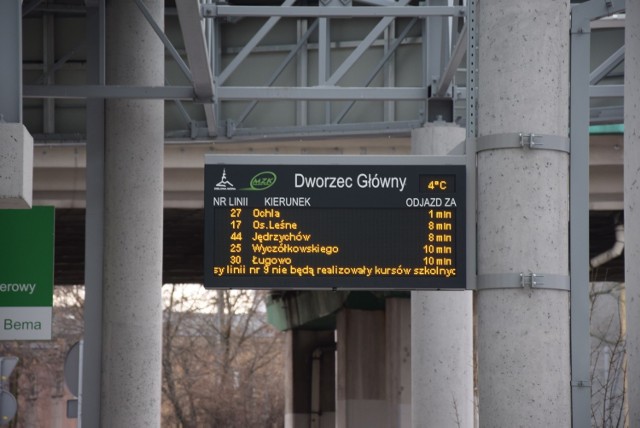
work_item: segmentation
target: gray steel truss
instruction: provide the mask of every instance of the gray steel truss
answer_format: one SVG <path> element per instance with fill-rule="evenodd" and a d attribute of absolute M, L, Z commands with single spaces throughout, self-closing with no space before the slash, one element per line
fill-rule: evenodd
<path fill-rule="evenodd" d="M 357 2 L 324 1 L 315 6 L 300 5 L 296 0 L 284 0 L 281 6 L 246 6 L 218 4 L 213 0 L 176 0 L 176 9 L 167 9 L 166 31 L 153 21 L 142 1 L 134 0 L 166 48 L 168 61 L 176 71 L 167 73 L 167 85 L 163 87 L 127 87 L 90 84 L 68 85 L 68 79 L 55 79 L 77 65 L 76 58 L 95 48 L 80 40 L 66 52 L 53 52 L 53 21 L 42 20 L 46 39 L 39 77 L 27 79 L 22 98 L 42 100 L 43 130 L 35 136 L 57 135 L 54 100 L 129 98 L 167 99 L 173 101 L 176 126 L 166 128 L 167 139 L 229 139 L 288 135 L 293 138 L 310 134 L 337 135 L 345 131 L 364 134 L 387 129 L 395 133 L 422 125 L 430 116 L 428 98 L 451 98 L 457 102 L 454 120 L 464 126 L 470 118 L 462 101 L 469 95 L 467 87 L 475 72 L 464 63 L 470 39 L 468 9 L 470 2 L 433 0 L 412 7 L 407 0 L 369 0 Z M 622 122 L 621 98 L 624 88 L 605 78 L 624 60 L 624 46 L 611 55 L 589 75 L 589 93 L 592 99 L 604 100 L 590 110 L 592 123 Z M 82 16 L 88 9 L 32 0 L 23 4 L 22 13 L 26 18 L 41 11 L 44 17 L 62 13 Z M 24 70 L 34 68 L 32 63 L 24 63 Z M 87 5 L 101 4 L 102 0 L 94 0 Z"/>
<path fill-rule="evenodd" d="M 382 18 L 442 16 L 463 16 L 465 9 L 461 7 L 435 6 L 418 6 L 404 7 L 403 2 L 393 3 L 401 6 L 361 7 L 346 6 L 342 7 L 329 6 L 325 7 L 305 6 L 290 6 L 295 2 L 290 2 L 281 6 L 253 6 L 249 7 L 243 6 L 206 5 L 202 7 L 204 17 L 208 18 L 221 17 L 291 17 L 295 18 L 314 17 L 337 18 L 349 18 L 372 17 Z M 405 1 L 405 5 L 409 2 Z"/>
<path fill-rule="evenodd" d="M 70 85 L 52 77 L 72 66 L 69 60 L 94 48 L 81 43 L 46 66 L 40 78 L 28 81 L 23 93 L 24 99 L 42 99 L 53 112 L 53 100 L 129 98 L 165 99 L 173 101 L 184 130 L 166 129 L 169 137 L 232 139 L 241 135 L 245 138 L 255 135 L 282 135 L 284 131 L 292 132 L 293 137 L 321 131 L 323 136 L 344 132 L 367 133 L 386 128 L 394 133 L 403 128 L 405 132 L 422 124 L 427 116 L 427 100 L 433 93 L 441 97 L 456 93 L 451 88 L 464 87 L 465 82 L 456 82 L 455 77 L 465 53 L 466 35 L 452 28 L 454 20 L 464 20 L 466 6 L 447 6 L 447 1 L 431 0 L 420 6 L 410 6 L 409 1 L 368 0 L 355 4 L 339 2 L 321 2 L 319 6 L 301 6 L 294 0 L 285 0 L 281 6 L 233 6 L 214 3 L 210 0 L 194 1 L 176 0 L 176 10 L 167 10 L 167 16 L 177 13 L 182 41 L 175 38 L 176 31 L 163 30 L 151 17 L 141 0 L 134 1 L 166 48 L 168 60 L 176 65 L 180 75 L 167 74 L 167 80 L 178 84 L 161 87 L 132 87 L 88 84 Z M 75 7 L 72 11 L 66 6 L 32 1 L 23 6 L 23 14 L 86 13 L 86 8 Z M 296 113 L 294 119 L 270 125 L 259 117 L 274 103 Z M 255 57 L 269 56 L 269 68 L 255 70 Z M 298 33 L 290 38 L 278 37 L 294 26 Z M 55 134 L 54 127 L 50 125 L 44 133 Z M 242 40 L 248 28 L 251 32 L 247 40 Z M 358 35 L 347 34 L 356 27 Z M 405 70 L 412 69 L 407 82 Z M 398 63 L 399 54 L 405 59 Z"/>
<path fill-rule="evenodd" d="M 617 50 L 594 70 L 590 74 L 590 85 L 596 85 L 604 78 L 614 69 L 623 62 L 624 58 L 624 45 Z"/>
<path fill-rule="evenodd" d="M 203 29 L 199 20 L 200 17 L 196 2 L 191 2 L 183 0 L 178 0 L 176 3 L 181 28 L 187 54 L 191 68 L 192 79 L 195 95 L 195 100 L 203 104 L 207 127 L 208 135 L 212 137 L 217 135 L 217 131 L 214 102 L 214 91 L 212 75 Z"/>

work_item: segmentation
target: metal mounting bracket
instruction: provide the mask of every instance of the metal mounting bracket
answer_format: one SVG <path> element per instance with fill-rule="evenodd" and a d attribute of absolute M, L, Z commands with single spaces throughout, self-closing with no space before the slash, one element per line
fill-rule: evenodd
<path fill-rule="evenodd" d="M 538 275 L 532 272 L 527 274 L 520 272 L 520 284 L 521 288 L 536 288 L 536 286 L 544 285 L 545 284 L 537 279 L 539 278 L 544 278 L 544 275 Z"/>
<path fill-rule="evenodd" d="M 226 130 L 225 134 L 227 138 L 230 138 L 234 136 L 236 130 L 237 124 L 232 119 L 228 119 L 226 122 Z"/>
<path fill-rule="evenodd" d="M 476 142 L 476 152 L 488 150 L 512 148 L 527 148 L 531 150 L 555 150 L 570 153 L 570 139 L 566 137 L 551 135 L 528 133 L 504 133 L 502 134 L 494 134 L 477 137 Z"/>
<path fill-rule="evenodd" d="M 528 138 L 529 144 L 529 148 L 532 149 L 536 148 L 536 146 L 540 146 L 544 144 L 543 143 L 537 142 L 536 143 L 535 138 L 540 136 L 538 136 L 532 133 L 528 134 L 519 133 L 521 147 L 524 148 L 525 146 L 525 140 L 527 140 Z"/>
<path fill-rule="evenodd" d="M 570 278 L 568 275 L 548 274 L 543 274 L 530 272 L 528 273 L 521 272 L 519 273 L 486 274 L 477 275 L 476 290 L 496 289 L 549 289 L 565 291 L 570 291 Z"/>

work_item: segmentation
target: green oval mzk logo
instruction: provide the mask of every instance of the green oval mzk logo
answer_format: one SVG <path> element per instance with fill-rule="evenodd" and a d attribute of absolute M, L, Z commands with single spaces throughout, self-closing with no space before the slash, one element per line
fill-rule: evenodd
<path fill-rule="evenodd" d="M 250 181 L 250 188 L 242 190 L 252 190 L 256 191 L 265 190 L 271 187 L 275 183 L 277 178 L 276 174 L 270 171 L 264 171 L 255 175 Z"/>

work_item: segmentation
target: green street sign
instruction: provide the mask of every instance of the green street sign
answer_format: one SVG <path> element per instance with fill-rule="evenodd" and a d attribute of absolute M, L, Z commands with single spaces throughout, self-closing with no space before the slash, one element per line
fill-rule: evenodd
<path fill-rule="evenodd" d="M 51 336 L 51 317 L 53 301 L 54 235 L 54 207 L 35 207 L 28 210 L 0 210 L 0 340 L 48 340 Z"/>

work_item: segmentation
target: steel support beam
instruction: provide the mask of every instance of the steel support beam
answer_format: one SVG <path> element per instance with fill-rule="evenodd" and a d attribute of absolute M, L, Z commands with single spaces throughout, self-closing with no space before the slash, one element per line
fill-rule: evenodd
<path fill-rule="evenodd" d="M 590 313 L 589 288 L 589 136 L 589 97 L 604 89 L 593 90 L 600 87 L 589 86 L 591 21 L 624 9 L 624 0 L 605 1 L 591 0 L 572 7 L 570 79 L 570 139 L 571 143 L 570 164 L 570 261 L 571 300 L 570 304 L 571 318 L 571 376 L 572 398 L 572 426 L 576 428 L 591 426 L 590 345 L 589 317 Z"/>
<path fill-rule="evenodd" d="M 213 82 L 214 86 L 220 83 L 216 80 L 221 72 L 222 60 L 221 26 L 219 20 L 207 20 L 204 22 L 209 24 L 210 28 L 207 41 L 209 46 L 207 48 L 209 53 L 210 69 L 212 72 L 214 81 Z M 215 109 L 215 119 L 217 123 L 221 123 L 221 119 L 220 109 Z M 213 98 L 214 105 L 219 105 L 217 94 L 214 89 L 214 100 Z M 209 0 L 209 3 L 213 3 L 214 0 Z"/>
<path fill-rule="evenodd" d="M 217 130 L 216 111 L 214 101 L 214 88 L 212 72 L 210 67 L 198 3 L 193 1 L 183 0 L 176 1 L 180 25 L 189 63 L 190 63 L 196 100 L 203 103 L 209 136 L 213 136 L 217 135 Z"/>
<path fill-rule="evenodd" d="M 371 100 L 417 100 L 426 99 L 426 88 L 416 87 L 374 88 L 321 86 L 303 88 L 285 87 L 218 87 L 218 94 L 220 98 L 226 100 L 273 100 L 277 99 L 292 100 Z"/>
<path fill-rule="evenodd" d="M 272 139 L 285 138 L 294 135 L 298 137 L 317 137 L 324 138 L 330 136 L 344 137 L 348 136 L 385 135 L 396 135 L 400 134 L 404 135 L 408 134 L 410 130 L 422 126 L 419 120 L 413 121 L 377 122 L 342 124 L 314 125 L 284 127 L 262 128 L 239 128 L 235 130 L 234 137 L 241 137 L 247 140 L 264 140 L 266 136 Z"/>
<path fill-rule="evenodd" d="M 176 99 L 172 100 L 178 111 L 178 112 L 184 121 L 186 126 L 193 130 L 194 126 L 194 121 L 189 114 L 181 100 Z M 165 86 L 171 86 L 171 82 L 169 82 L 165 77 Z"/>
<path fill-rule="evenodd" d="M 297 18 L 312 17 L 341 18 L 376 17 L 416 17 L 439 16 L 463 16 L 466 8 L 459 6 L 394 6 L 372 7 L 296 6 L 283 4 L 282 6 L 238 6 L 202 5 L 203 17 L 208 18 L 240 16 L 241 17 L 293 17 Z"/>
<path fill-rule="evenodd" d="M 309 45 L 308 43 L 304 43 L 304 49 L 300 50 L 297 56 L 296 65 L 296 82 L 297 86 L 304 87 L 308 86 Z M 303 100 L 297 101 L 296 112 L 296 125 L 303 126 L 308 124 L 308 103 Z M 308 20 L 297 20 L 297 38 L 299 39 L 303 37 L 307 30 L 308 26 Z"/>
<path fill-rule="evenodd" d="M 445 67 L 434 94 L 435 97 L 443 97 L 446 95 L 447 91 L 453 80 L 455 74 L 459 67 L 466 52 L 467 44 L 467 26 L 465 25 L 462 29 L 455 45 L 451 53 L 450 59 Z"/>
<path fill-rule="evenodd" d="M 101 408 L 102 364 L 102 316 L 104 225 L 104 196 L 105 104 L 104 99 L 92 99 L 87 101 L 86 122 L 87 136 L 86 153 L 86 197 L 85 246 L 85 287 L 84 320 L 85 326 L 82 359 L 82 368 L 79 404 L 78 427 L 97 427 L 100 423 Z M 105 1 L 99 1 L 97 5 L 87 6 L 86 26 L 87 42 L 90 47 L 87 51 L 87 81 L 103 86 L 106 80 L 105 63 Z"/>
<path fill-rule="evenodd" d="M 598 107 L 592 107 L 590 110 L 590 124 L 618 123 L 622 123 L 624 119 L 623 106 L 619 105 L 620 106 Z"/>
<path fill-rule="evenodd" d="M 331 73 L 331 31 L 330 20 L 325 17 L 319 17 L 318 44 L 318 85 L 325 85 Z M 324 108 L 324 123 L 328 125 L 331 121 L 331 103 L 325 103 Z"/>
<path fill-rule="evenodd" d="M 395 6 L 397 2 L 390 0 L 356 0 L 357 2 L 373 6 Z"/>
<path fill-rule="evenodd" d="M 364 53 L 387 27 L 393 22 L 393 17 L 383 17 L 362 41 L 361 41 L 357 47 L 336 70 L 326 82 L 329 86 L 335 85 L 347 72 Z M 410 0 L 403 0 L 399 3 L 406 5 Z"/>
<path fill-rule="evenodd" d="M 23 87 L 23 94 L 24 98 L 49 98 L 72 99 L 96 98 L 113 99 L 169 99 L 192 100 L 196 97 L 193 87 L 188 86 L 153 87 L 118 85 L 57 85 L 53 86 L 37 85 L 28 85 Z"/>
<path fill-rule="evenodd" d="M 595 85 L 601 81 L 609 73 L 620 64 L 624 61 L 624 46 L 622 46 L 608 58 L 603 62 L 594 70 L 590 73 L 589 80 L 590 85 Z"/>
<path fill-rule="evenodd" d="M 291 50 L 287 56 L 280 64 L 264 85 L 269 87 L 273 84 L 289 64 L 299 53 L 302 46 L 306 45 L 310 36 L 318 27 L 318 20 L 315 20 L 299 40 L 295 47 Z M 258 100 L 253 100 L 245 109 L 237 121 L 239 126 L 253 110 L 257 104 Z"/>
<path fill-rule="evenodd" d="M 50 66 L 46 66 L 44 71 L 42 75 L 33 83 L 40 84 L 44 82 L 49 82 L 49 78 L 56 72 L 62 68 L 77 52 L 85 51 L 86 47 L 86 42 L 82 41 L 75 47 L 64 55 L 49 67 Z"/>
<path fill-rule="evenodd" d="M 23 3 L 22 10 L 22 16 L 24 17 L 34 10 L 37 7 L 44 1 L 42 0 L 32 0 L 25 3 Z"/>
<path fill-rule="evenodd" d="M 572 6 L 572 31 L 579 32 L 590 32 L 591 21 L 625 11 L 625 0 L 589 0 L 582 3 L 574 4 Z"/>
<path fill-rule="evenodd" d="M 622 412 L 626 417 L 619 425 L 631 428 L 640 428 L 640 305 L 640 271 L 638 263 L 640 256 L 640 225 L 637 214 L 640 198 L 638 183 L 640 179 L 640 110 L 637 103 L 640 98 L 640 82 L 637 78 L 640 74 L 640 2 L 628 0 L 626 11 L 625 43 L 627 48 L 624 73 L 624 81 L 626 92 L 624 103 L 624 154 L 623 165 L 625 237 L 627 243 L 624 248 L 625 266 L 625 282 L 624 297 L 625 319 L 620 331 L 624 338 L 625 354 L 622 365 L 625 378 Z"/>
<path fill-rule="evenodd" d="M 444 30 L 445 26 L 442 17 L 429 17 L 423 21 L 423 57 L 424 67 L 423 72 L 425 76 L 425 87 L 434 86 L 440 79 L 441 72 L 444 67 L 443 56 L 449 51 L 448 38 L 443 38 Z M 428 0 L 428 4 L 433 5 L 432 7 L 441 7 L 447 0 Z"/>
<path fill-rule="evenodd" d="M 368 77 L 363 84 L 368 87 L 378 73 L 392 56 L 405 37 L 407 36 L 409 32 L 417 22 L 417 18 L 415 18 L 409 22 L 398 37 L 386 50 L 384 55 L 380 60 L 376 66 L 372 68 Z M 356 101 L 354 100 L 347 105 L 343 109 L 333 121 L 334 124 L 340 123 L 347 113 L 352 108 Z"/>
<path fill-rule="evenodd" d="M 0 122 L 22 123 L 22 7 L 22 0 L 2 0 L 0 4 L 0 51 L 1 55 L 0 66 L 0 100 Z"/>
<path fill-rule="evenodd" d="M 403 87 L 383 88 L 321 86 L 299 88 L 293 87 L 227 87 L 219 87 L 217 91 L 219 99 L 228 100 L 353 100 L 420 100 L 426 98 L 426 89 L 421 87 Z M 192 100 L 196 97 L 193 88 L 185 86 L 157 87 L 152 87 L 117 85 L 60 85 L 50 86 L 36 85 L 24 87 L 24 98 L 89 99 L 93 98 L 116 99 L 145 99 Z"/>
<path fill-rule="evenodd" d="M 186 64 L 180 55 L 164 32 L 155 21 L 147 8 L 141 0 L 135 0 L 136 4 L 145 18 L 170 54 L 177 64 L 180 69 L 190 82 L 193 82 L 193 77 L 191 72 Z M 185 46 L 188 47 L 186 39 L 185 41 Z"/>
<path fill-rule="evenodd" d="M 596 85 L 589 87 L 589 94 L 591 98 L 601 98 L 620 97 L 624 96 L 624 85 Z"/>
<path fill-rule="evenodd" d="M 391 87 L 396 85 L 396 63 L 395 56 L 393 53 L 384 63 L 384 68 L 382 76 L 384 87 Z M 396 52 L 392 47 L 395 42 L 395 36 L 397 29 L 397 22 L 394 21 L 385 29 L 383 37 L 385 58 L 390 51 Z M 386 101 L 384 104 L 384 121 L 391 121 L 395 119 L 396 105 L 395 101 Z M 354 102 L 350 102 L 349 109 L 354 105 Z M 348 110 L 344 108 L 343 112 L 347 112 Z M 416 21 L 415 17 L 412 21 Z M 365 86 L 369 86 L 368 82 Z M 338 121 L 342 121 L 341 117 Z"/>
<path fill-rule="evenodd" d="M 463 93 L 466 101 L 466 113 L 465 124 L 468 142 L 467 153 L 469 156 L 469 141 L 474 140 L 477 136 L 477 76 L 478 58 L 477 51 L 478 47 L 477 43 L 478 39 L 477 10 L 476 0 L 467 0 L 467 33 L 466 66 L 467 70 L 466 77 L 466 86 L 465 90 L 459 93 Z M 475 215 L 469 218 L 475 218 Z M 473 272 L 475 280 L 475 272 Z"/>
<path fill-rule="evenodd" d="M 43 64 L 45 68 L 45 76 L 44 84 L 51 85 L 55 83 L 55 73 L 50 71 L 53 67 L 55 59 L 55 18 L 51 15 L 43 15 L 42 23 L 43 25 Z M 51 99 L 43 99 L 43 129 L 44 133 L 55 133 L 55 100 Z"/>
<path fill-rule="evenodd" d="M 259 30 L 254 35 L 251 39 L 221 73 L 216 77 L 216 85 L 222 85 L 227 79 L 236 69 L 239 65 L 271 30 L 279 21 L 281 17 L 275 16 L 271 16 Z M 282 6 L 277 7 L 276 9 L 283 8 L 287 8 L 293 4 L 297 0 L 285 0 Z M 217 5 L 203 5 L 202 7 L 204 17 L 209 17 L 205 12 L 212 7 L 216 9 Z M 260 7 L 254 6 L 250 7 L 240 7 L 246 11 L 253 10 Z M 247 15 L 241 14 L 240 16 L 249 16 Z"/>
<path fill-rule="evenodd" d="M 570 224 L 571 338 L 572 427 L 577 428 L 591 425 L 590 416 L 591 395 L 590 380 L 589 286 L 589 152 L 589 93 L 584 90 L 589 84 L 590 32 L 572 32 L 571 39 L 570 115 L 570 139 L 571 143 L 570 164 Z M 572 24 L 577 24 L 574 18 Z"/>

